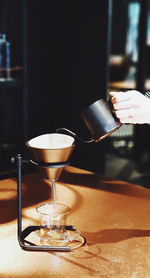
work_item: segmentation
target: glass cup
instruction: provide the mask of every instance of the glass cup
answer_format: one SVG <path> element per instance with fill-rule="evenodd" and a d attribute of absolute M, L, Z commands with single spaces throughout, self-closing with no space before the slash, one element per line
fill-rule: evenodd
<path fill-rule="evenodd" d="M 39 215 L 40 223 L 40 229 L 38 233 L 40 240 L 41 244 L 60 245 L 66 241 L 68 241 L 68 234 L 66 229 L 67 217 L 70 211 L 69 207 L 63 204 L 59 203 L 44 203 L 36 208 L 37 211 Z"/>

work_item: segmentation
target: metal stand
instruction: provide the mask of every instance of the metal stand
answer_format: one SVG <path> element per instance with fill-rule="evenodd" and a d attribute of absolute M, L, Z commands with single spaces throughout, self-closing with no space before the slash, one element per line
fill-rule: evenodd
<path fill-rule="evenodd" d="M 17 167 L 17 200 L 18 204 L 17 227 L 17 231 L 18 241 L 20 246 L 23 250 L 30 251 L 63 251 L 67 252 L 72 250 L 72 248 L 67 246 L 63 247 L 58 246 L 42 245 L 37 245 L 25 239 L 31 233 L 41 229 L 43 227 L 39 226 L 29 226 L 22 230 L 22 168 L 22 158 L 20 154 L 19 153 L 16 157 Z M 74 231 L 76 230 L 72 227 L 74 226 L 66 226 L 66 230 L 70 230 Z M 83 236 L 82 239 L 82 246 L 85 242 L 85 240 Z"/>

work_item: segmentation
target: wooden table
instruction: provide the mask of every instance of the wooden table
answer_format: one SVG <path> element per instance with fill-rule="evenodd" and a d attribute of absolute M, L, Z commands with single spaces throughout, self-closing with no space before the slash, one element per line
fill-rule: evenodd
<path fill-rule="evenodd" d="M 0 181 L 0 265 L 0 277 L 4 278 L 9 277 L 18 278 L 22 277 L 47 278 L 51 277 L 79 278 L 97 277 L 102 278 L 150 278 L 150 190 L 142 187 L 124 182 L 101 177 L 89 172 L 71 167 L 66 167 L 61 177 L 61 180 L 57 182 L 57 201 L 67 204 L 72 210 L 69 216 L 68 223 L 76 226 L 87 239 L 87 244 L 71 252 L 28 252 L 21 249 L 17 241 L 16 226 L 16 214 L 17 210 L 16 199 L 16 180 L 13 178 Z M 41 180 L 38 173 L 23 176 L 23 206 L 24 226 L 27 226 L 36 221 L 36 216 L 35 207 L 40 204 L 49 200 L 51 189 L 48 182 Z"/>

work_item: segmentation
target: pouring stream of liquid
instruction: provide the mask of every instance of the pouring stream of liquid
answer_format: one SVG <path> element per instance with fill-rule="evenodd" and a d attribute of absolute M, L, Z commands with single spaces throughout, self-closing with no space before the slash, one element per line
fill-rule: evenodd
<path fill-rule="evenodd" d="M 52 199 L 53 207 L 55 205 L 56 201 L 56 185 L 55 180 L 53 180 L 51 181 L 52 187 Z"/>

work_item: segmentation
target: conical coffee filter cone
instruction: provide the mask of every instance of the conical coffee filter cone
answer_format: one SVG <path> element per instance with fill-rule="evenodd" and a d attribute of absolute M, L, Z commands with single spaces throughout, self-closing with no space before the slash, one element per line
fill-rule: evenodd
<path fill-rule="evenodd" d="M 50 133 L 52 134 L 47 134 L 41 135 L 30 140 L 26 142 L 26 145 L 30 151 L 32 156 L 32 160 L 42 166 L 42 164 L 47 163 L 51 163 L 52 165 L 41 167 L 41 170 L 44 177 L 50 180 L 58 179 L 63 169 L 61 165 L 69 160 L 75 146 L 74 143 L 74 138 L 68 135 L 56 133 Z"/>
<path fill-rule="evenodd" d="M 41 135 L 30 140 L 26 142 L 26 146 L 28 147 L 31 152 L 33 159 L 35 162 L 54 163 L 59 163 L 67 161 L 69 159 L 72 152 L 74 148 L 74 138 L 68 135 L 56 133 L 50 133 L 52 134 L 47 134 Z"/>

